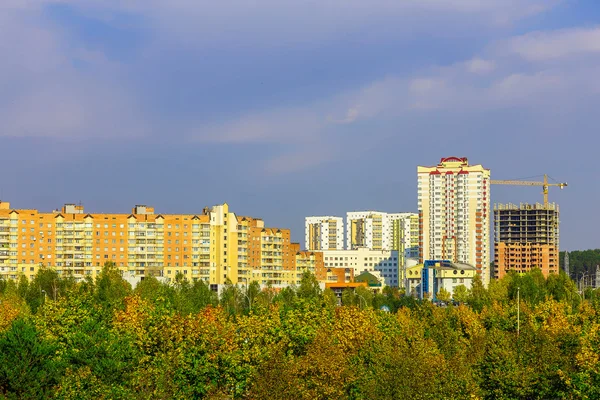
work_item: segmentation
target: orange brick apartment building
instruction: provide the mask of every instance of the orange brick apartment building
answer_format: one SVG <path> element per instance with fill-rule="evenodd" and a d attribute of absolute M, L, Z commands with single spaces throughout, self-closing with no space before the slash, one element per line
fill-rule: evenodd
<path fill-rule="evenodd" d="M 172 278 L 179 273 L 191 281 L 201 279 L 212 284 L 259 282 L 263 284 L 282 285 L 297 284 L 304 270 L 319 275 L 325 274 L 322 253 L 300 251 L 300 244 L 290 243 L 290 230 L 265 227 L 261 219 L 238 216 L 230 211 L 227 204 L 206 208 L 200 214 L 156 214 L 153 208 L 141 205 L 135 206 L 130 214 L 86 214 L 82 206 L 67 204 L 61 210 L 45 213 L 32 209 L 12 209 L 8 202 L 0 202 L 0 276 L 15 279 L 22 273 L 30 279 L 42 264 L 55 269 L 61 274 L 69 274 L 80 280 L 87 276 L 96 277 L 106 261 L 112 261 L 120 268 L 125 276 L 139 276 L 157 275 Z"/>

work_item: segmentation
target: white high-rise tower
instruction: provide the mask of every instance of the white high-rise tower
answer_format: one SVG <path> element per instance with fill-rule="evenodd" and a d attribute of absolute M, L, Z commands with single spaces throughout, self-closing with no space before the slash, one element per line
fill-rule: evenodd
<path fill-rule="evenodd" d="M 419 258 L 421 262 L 425 260 L 446 260 L 470 264 L 476 268 L 486 286 L 490 279 L 489 242 L 490 170 L 480 165 L 469 165 L 467 158 L 448 157 L 442 159 L 438 165 L 430 167 L 418 166 L 418 203 L 420 234 L 419 246 L 420 250 Z"/>
<path fill-rule="evenodd" d="M 342 250 L 343 248 L 344 225 L 342 217 L 326 216 L 313 216 L 305 218 L 305 248 L 312 251 L 319 250 Z"/>

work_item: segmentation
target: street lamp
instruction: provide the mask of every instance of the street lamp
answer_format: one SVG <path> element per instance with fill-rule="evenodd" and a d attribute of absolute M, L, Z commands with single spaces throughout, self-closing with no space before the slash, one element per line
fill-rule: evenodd
<path fill-rule="evenodd" d="M 363 296 L 357 293 L 354 293 L 359 297 L 359 301 L 361 298 L 364 302 L 365 306 L 366 309 L 367 303 Z M 359 302 L 359 307 L 360 305 L 360 300 Z"/>
<path fill-rule="evenodd" d="M 46 315 L 45 305 L 46 301 L 46 291 L 42 289 L 41 291 L 43 294 L 43 298 L 44 314 L 44 318 Z"/>
<path fill-rule="evenodd" d="M 518 319 L 517 323 L 517 335 L 519 338 L 520 330 L 520 287 L 517 287 L 517 315 Z"/>
<path fill-rule="evenodd" d="M 249 305 L 249 313 L 251 313 L 252 304 L 252 300 L 251 299 L 247 294 L 242 292 L 242 295 L 244 295 L 248 301 Z"/>
<path fill-rule="evenodd" d="M 585 282 L 586 272 L 583 272 L 581 278 L 579 279 L 579 283 L 580 291 L 582 295 L 582 300 L 585 300 Z M 581 284 L 582 282 L 583 279 L 583 285 Z"/>

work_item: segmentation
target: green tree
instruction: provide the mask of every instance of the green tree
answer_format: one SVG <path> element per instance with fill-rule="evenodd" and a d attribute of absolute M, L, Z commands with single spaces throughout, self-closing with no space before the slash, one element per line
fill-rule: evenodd
<path fill-rule="evenodd" d="M 240 289 L 237 285 L 233 285 L 229 279 L 223 289 L 221 293 L 220 302 L 221 305 L 229 315 L 234 315 L 239 313 L 243 308 L 242 293 Z"/>
<path fill-rule="evenodd" d="M 487 399 L 518 399 L 535 398 L 531 379 L 533 375 L 528 371 L 524 370 L 520 364 L 519 354 L 515 346 L 515 337 L 497 329 L 494 329 L 488 333 L 485 346 L 485 353 L 483 358 L 476 367 L 475 372 L 479 380 L 479 385 L 484 392 Z"/>
<path fill-rule="evenodd" d="M 4 294 L 5 293 L 8 286 L 8 281 L 6 280 L 2 277 L 0 277 L 0 294 Z"/>
<path fill-rule="evenodd" d="M 18 318 L 9 330 L 0 335 L 0 393 L 9 398 L 21 399 L 30 398 L 49 398 L 52 392 L 53 386 L 57 383 L 64 366 L 54 357 L 58 349 L 56 345 L 42 338 L 34 325 L 30 322 Z"/>
<path fill-rule="evenodd" d="M 250 284 L 245 287 L 244 294 L 244 306 L 248 312 L 252 312 L 253 305 L 256 309 L 258 298 L 261 292 L 260 284 L 253 280 Z"/>
<path fill-rule="evenodd" d="M 490 300 L 488 291 L 483 285 L 481 278 L 478 273 L 474 278 L 472 284 L 468 297 L 468 303 L 473 309 L 477 311 L 481 311 L 483 307 L 490 304 Z"/>
<path fill-rule="evenodd" d="M 546 287 L 546 280 L 539 268 L 535 268 L 524 274 L 518 274 L 514 272 L 510 271 L 510 280 L 508 288 L 509 297 L 514 300 L 517 296 L 517 289 L 519 289 L 519 294 L 521 299 L 532 304 L 536 304 L 544 300 L 547 294 Z"/>
<path fill-rule="evenodd" d="M 113 262 L 106 262 L 101 272 L 96 278 L 95 293 L 94 293 L 96 302 L 106 311 L 108 317 L 111 315 L 114 309 L 122 309 L 125 297 L 132 293 L 130 284 L 122 278 L 121 272 Z"/>
<path fill-rule="evenodd" d="M 466 303 L 468 300 L 468 294 L 469 296 L 468 290 L 465 285 L 459 285 L 455 287 L 454 286 L 453 296 L 453 300 L 454 300 L 460 303 Z"/>
<path fill-rule="evenodd" d="M 191 300 L 191 304 L 193 312 L 196 313 L 208 306 L 214 306 L 218 305 L 218 296 L 216 292 L 210 289 L 210 287 L 204 280 L 198 280 L 193 282 L 189 289 L 189 295 Z"/>
<path fill-rule="evenodd" d="M 372 307 L 373 303 L 373 292 L 363 286 L 358 286 L 354 291 L 356 298 L 356 303 L 362 308 L 368 308 Z"/>
<path fill-rule="evenodd" d="M 76 281 L 72 276 L 60 277 L 57 272 L 53 269 L 42 266 L 38 271 L 34 278 L 29 282 L 26 299 L 33 313 L 35 313 L 42 304 L 44 300 L 56 301 L 61 296 L 65 296 L 71 291 L 75 290 L 76 286 Z"/>
<path fill-rule="evenodd" d="M 22 298 L 26 300 L 29 289 L 29 281 L 25 275 L 19 275 L 17 287 L 17 294 Z"/>
<path fill-rule="evenodd" d="M 256 303 L 262 307 L 267 308 L 272 304 L 277 295 L 276 290 L 272 286 L 271 282 L 269 281 L 266 286 L 256 297 Z"/>
<path fill-rule="evenodd" d="M 488 291 L 489 297 L 491 301 L 501 302 L 503 303 L 508 301 L 508 286 L 512 275 L 508 275 L 503 279 L 499 280 L 491 279 L 488 286 Z"/>
<path fill-rule="evenodd" d="M 439 291 L 436 296 L 439 301 L 445 302 L 449 302 L 451 298 L 451 294 L 446 289 L 442 287 Z"/>
<path fill-rule="evenodd" d="M 335 293 L 330 288 L 326 288 L 323 292 L 323 301 L 326 307 L 333 309 L 337 306 L 338 306 L 338 299 Z"/>
<path fill-rule="evenodd" d="M 321 299 L 322 291 L 319 283 L 314 274 L 307 271 L 305 271 L 302 275 L 301 281 L 296 293 L 298 297 L 310 301 L 318 301 Z"/>
<path fill-rule="evenodd" d="M 281 290 L 274 299 L 273 301 L 281 303 L 287 307 L 294 307 L 296 303 L 297 297 L 296 291 L 293 286 L 289 286 L 282 289 Z"/>
<path fill-rule="evenodd" d="M 148 276 L 137 284 L 133 292 L 138 295 L 143 299 L 149 301 L 157 306 L 161 305 L 165 307 L 172 308 L 175 302 L 176 291 L 174 287 L 168 283 L 160 282 L 156 277 Z"/>
<path fill-rule="evenodd" d="M 342 291 L 341 302 L 342 306 L 354 306 L 358 300 L 358 299 L 353 290 L 349 288 L 347 288 Z"/>
<path fill-rule="evenodd" d="M 577 293 L 577 287 L 575 283 L 562 271 L 558 274 L 551 274 L 547 277 L 545 285 L 547 294 L 553 298 L 558 301 L 568 301 L 572 303 L 574 299 L 575 300 L 579 297 Z"/>

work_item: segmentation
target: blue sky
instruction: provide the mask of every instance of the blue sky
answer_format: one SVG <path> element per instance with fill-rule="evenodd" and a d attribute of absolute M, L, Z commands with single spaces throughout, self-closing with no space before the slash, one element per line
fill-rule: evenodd
<path fill-rule="evenodd" d="M 82 202 L 89 212 L 126 212 L 135 204 L 150 204 L 163 213 L 199 212 L 204 206 L 228 202 L 236 213 L 264 218 L 267 225 L 291 228 L 293 240 L 303 241 L 303 218 L 308 215 L 344 215 L 347 211 L 373 209 L 391 212 L 416 211 L 416 165 L 433 165 L 443 156 L 463 156 L 492 170 L 493 179 L 519 179 L 547 174 L 570 185 L 566 190 L 551 190 L 550 199 L 561 206 L 561 247 L 570 250 L 598 247 L 599 148 L 600 64 L 600 6 L 595 1 L 559 0 L 349 0 L 291 1 L 271 0 L 210 2 L 199 0 L 4 0 L 0 2 L 0 150 L 3 172 L 0 182 L 0 198 L 18 208 L 36 208 L 47 211 L 68 202 Z M 493 202 L 533 202 L 542 200 L 539 188 L 493 186 Z"/>

